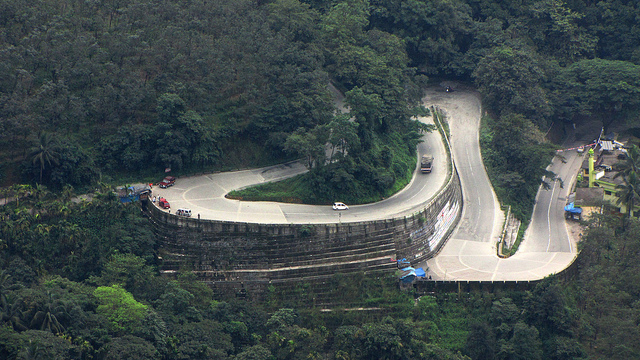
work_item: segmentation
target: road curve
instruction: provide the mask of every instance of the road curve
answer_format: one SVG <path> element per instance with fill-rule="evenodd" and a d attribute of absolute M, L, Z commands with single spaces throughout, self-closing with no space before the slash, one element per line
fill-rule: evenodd
<path fill-rule="evenodd" d="M 447 158 L 446 151 L 439 132 L 435 131 L 424 135 L 423 142 L 418 145 L 418 160 L 424 153 L 430 153 L 435 157 L 432 174 L 419 174 L 417 162 L 410 184 L 397 194 L 377 203 L 361 205 L 351 205 L 348 211 L 334 211 L 330 205 L 317 206 L 271 202 L 254 202 L 231 200 L 224 197 L 231 190 L 286 178 L 304 173 L 306 169 L 299 162 L 295 162 L 259 169 L 203 175 L 178 179 L 173 187 L 166 189 L 154 188 L 154 195 L 164 197 L 169 201 L 173 209 L 188 208 L 192 210 L 193 216 L 199 216 L 203 219 L 268 224 L 307 224 L 369 221 L 401 217 L 412 214 L 422 209 L 443 186 L 447 175 Z M 433 123 L 432 117 L 419 119 L 426 123 Z"/>
<path fill-rule="evenodd" d="M 513 280 L 536 280 L 560 271 L 567 267 L 577 255 L 576 246 L 568 236 L 562 211 L 565 200 L 582 160 L 574 153 L 566 154 L 566 164 L 555 158 L 550 168 L 564 180 L 565 189 L 556 182 L 550 190 L 539 190 L 531 224 L 517 254 L 507 259 L 499 259 L 496 254 L 496 245 L 504 219 L 481 159 L 479 143 L 479 128 L 481 113 L 481 102 L 478 92 L 460 90 L 450 94 L 430 88 L 423 100 L 425 106 L 436 106 L 444 112 L 450 125 L 452 153 L 462 185 L 464 206 L 462 216 L 456 230 L 438 255 L 424 264 L 413 264 L 426 267 L 434 280 L 490 281 Z M 315 206 L 269 202 L 245 202 L 226 199 L 224 195 L 234 189 L 290 177 L 302 173 L 307 170 L 297 162 L 259 169 L 204 175 L 179 179 L 174 187 L 167 189 L 154 189 L 154 195 L 166 197 L 174 208 L 191 208 L 194 215 L 206 219 L 267 224 L 292 224 L 355 222 L 394 218 L 411 214 L 422 208 L 443 187 L 447 170 L 446 152 L 438 132 L 425 134 L 424 141 L 418 147 L 418 155 L 429 152 L 435 156 L 434 172 L 425 176 L 416 171 L 410 184 L 399 193 L 378 203 L 353 206 L 348 211 L 336 212 L 329 206 Z M 431 119 L 421 119 L 427 123 Z"/>
<path fill-rule="evenodd" d="M 439 254 L 422 265 L 429 269 L 429 275 L 435 280 L 481 281 L 512 281 L 537 280 L 565 269 L 577 256 L 576 245 L 568 235 L 563 210 L 565 202 L 581 164 L 581 159 L 575 152 L 565 153 L 565 163 L 556 157 L 548 168 L 564 180 L 565 188 L 561 187 L 559 182 L 553 182 L 550 190 L 539 189 L 531 222 L 517 254 L 506 259 L 498 258 L 496 248 L 504 219 L 481 159 L 478 140 L 481 106 L 478 93 L 473 92 L 457 92 L 448 94 L 428 93 L 426 102 L 431 102 L 446 112 L 452 133 L 452 151 L 462 184 L 464 207 L 460 223 Z"/>

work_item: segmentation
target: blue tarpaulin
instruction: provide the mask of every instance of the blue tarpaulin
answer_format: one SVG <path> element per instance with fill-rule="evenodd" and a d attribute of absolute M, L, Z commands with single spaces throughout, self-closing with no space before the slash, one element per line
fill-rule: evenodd
<path fill-rule="evenodd" d="M 116 188 L 116 193 L 122 203 L 126 203 L 140 200 L 143 195 L 148 197 L 151 192 L 151 187 L 147 184 L 136 184 L 129 186 L 123 186 Z"/>
<path fill-rule="evenodd" d="M 401 269 L 401 271 L 400 280 L 405 283 L 410 283 L 414 280 L 416 276 L 416 272 L 414 268 L 412 267 L 406 267 Z"/>
<path fill-rule="evenodd" d="M 582 212 L 582 208 L 576 207 L 575 207 L 573 202 L 564 207 L 564 209 L 567 213 L 568 212 L 576 214 L 581 214 Z"/>
<path fill-rule="evenodd" d="M 402 266 L 409 266 L 410 264 L 410 262 L 405 259 L 407 258 L 402 258 L 404 259 L 397 260 L 397 264 L 399 269 Z"/>
<path fill-rule="evenodd" d="M 409 283 L 411 282 L 415 279 L 416 275 L 415 270 L 412 270 L 401 276 L 400 280 L 405 283 Z"/>
<path fill-rule="evenodd" d="M 415 273 L 417 277 L 426 277 L 426 273 L 423 268 L 417 268 L 416 270 L 415 268 Z"/>

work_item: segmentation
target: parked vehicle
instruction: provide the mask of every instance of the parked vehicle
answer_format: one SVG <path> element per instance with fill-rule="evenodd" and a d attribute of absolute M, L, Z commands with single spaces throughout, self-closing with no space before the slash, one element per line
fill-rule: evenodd
<path fill-rule="evenodd" d="M 158 206 L 164 209 L 170 209 L 170 205 L 168 201 L 165 198 L 161 197 L 158 202 Z"/>
<path fill-rule="evenodd" d="M 347 205 L 341 202 L 335 202 L 333 205 L 333 210 L 347 210 L 350 208 Z"/>
<path fill-rule="evenodd" d="M 176 211 L 176 215 L 180 216 L 191 217 L 192 213 L 190 209 L 185 209 L 181 208 Z"/>
<path fill-rule="evenodd" d="M 176 178 L 172 176 L 167 176 L 159 183 L 159 187 L 162 188 L 167 188 L 174 185 L 175 183 Z"/>
<path fill-rule="evenodd" d="M 429 155 L 423 155 L 421 159 L 421 166 L 420 168 L 422 173 L 430 173 L 432 170 L 432 163 L 434 159 L 433 156 Z"/>

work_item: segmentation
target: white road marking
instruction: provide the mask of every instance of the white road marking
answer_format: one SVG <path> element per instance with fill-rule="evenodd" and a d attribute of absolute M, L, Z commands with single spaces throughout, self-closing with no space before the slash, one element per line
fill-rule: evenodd
<path fill-rule="evenodd" d="M 554 185 L 553 185 L 551 197 L 549 203 L 547 214 L 548 234 L 548 243 L 547 247 L 546 252 L 549 252 L 549 250 L 551 242 L 551 218 L 550 214 L 551 208 L 554 203 L 553 198 L 554 200 L 554 195 L 557 183 L 557 182 L 554 181 Z"/>

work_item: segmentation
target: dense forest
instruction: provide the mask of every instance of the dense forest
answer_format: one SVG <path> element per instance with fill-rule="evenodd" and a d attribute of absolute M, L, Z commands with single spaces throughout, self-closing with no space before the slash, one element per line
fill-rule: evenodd
<path fill-rule="evenodd" d="M 316 201 L 332 200 L 336 194 L 356 194 L 364 198 L 389 191 L 407 179 L 415 165 L 415 147 L 424 128 L 417 122 L 422 88 L 449 78 L 480 90 L 484 106 L 483 155 L 501 202 L 513 205 L 516 215 L 526 219 L 545 168 L 555 149 L 544 137 L 559 124 L 597 122 L 608 128 L 638 128 L 640 97 L 640 4 L 634 0 L 526 0 L 501 2 L 490 0 L 161 0 L 0 0 L 0 184 L 13 186 L 0 194 L 13 200 L 0 209 L 0 358 L 13 359 L 463 359 L 640 359 L 638 255 L 640 251 L 639 224 L 608 215 L 593 219 L 585 233 L 574 279 L 551 278 L 524 292 L 423 295 L 397 291 L 393 277 L 370 281 L 336 277 L 336 297 L 345 299 L 345 307 L 367 306 L 372 311 L 322 312 L 312 307 L 303 287 L 294 297 L 273 289 L 269 302 L 258 304 L 232 298 L 213 298 L 212 291 L 185 272 L 173 280 L 157 276 L 156 237 L 136 206 L 121 207 L 105 185 L 136 180 L 157 181 L 167 167 L 177 174 L 257 166 L 303 157 L 310 171 L 305 185 L 316 190 Z M 336 112 L 330 84 L 344 94 L 350 115 Z M 73 189 L 95 191 L 94 201 L 76 202 Z"/>
<path fill-rule="evenodd" d="M 157 238 L 137 206 L 123 206 L 107 188 L 92 201 L 74 202 L 65 192 L 52 193 L 40 188 L 22 189 L 31 194 L 0 208 L 0 359 L 244 359 L 262 360 L 285 359 L 505 359 L 640 359 L 640 267 L 640 222 L 634 218 L 622 224 L 618 215 L 600 215 L 588 224 L 574 272 L 562 277 L 551 277 L 525 291 L 420 294 L 412 290 L 399 290 L 394 274 L 376 277 L 336 275 L 328 281 L 340 308 L 328 312 L 314 306 L 314 289 L 301 284 L 294 288 L 274 286 L 259 304 L 233 294 L 214 296 L 212 289 L 197 281 L 187 268 L 173 279 L 158 275 Z"/>
<path fill-rule="evenodd" d="M 166 167 L 179 174 L 263 165 L 303 157 L 311 171 L 306 185 L 314 190 L 315 202 L 330 201 L 338 195 L 359 194 L 364 198 L 391 191 L 406 183 L 415 163 L 414 147 L 423 129 L 413 118 L 420 110 L 421 88 L 444 77 L 477 86 L 484 98 L 491 129 L 485 139 L 495 152 L 486 155 L 500 197 L 509 204 L 514 199 L 531 199 L 553 149 L 543 141 L 550 124 L 590 120 L 601 121 L 605 127 L 633 119 L 640 105 L 640 33 L 636 21 L 639 11 L 636 1 L 532 0 L 505 3 L 477 0 L 220 1 L 73 1 L 2 1 L 0 10 L 0 183 L 37 183 L 59 190 L 67 184 L 82 189 L 96 182 L 111 184 L 144 179 L 156 182 Z M 349 116 L 335 112 L 329 82 L 345 94 Z M 515 210 L 523 218 L 528 206 Z"/>

